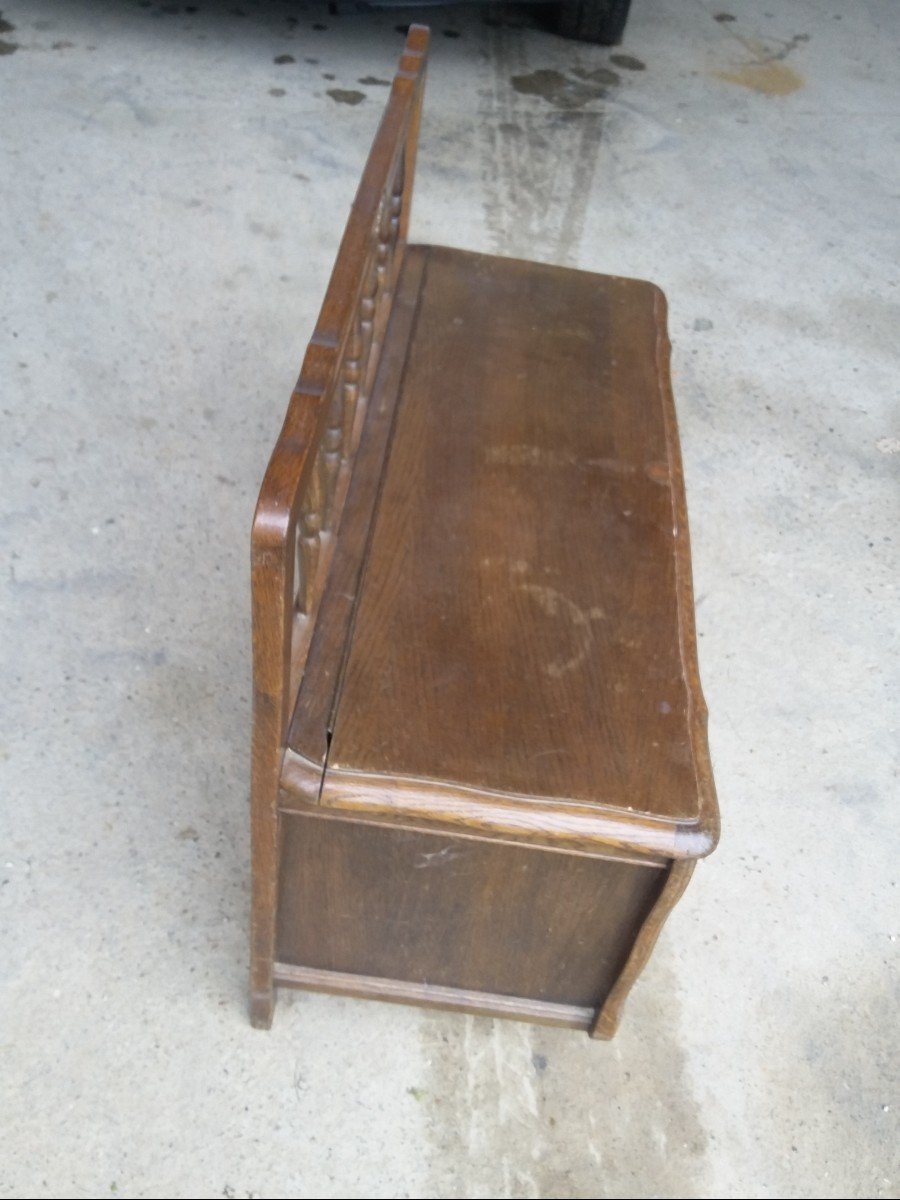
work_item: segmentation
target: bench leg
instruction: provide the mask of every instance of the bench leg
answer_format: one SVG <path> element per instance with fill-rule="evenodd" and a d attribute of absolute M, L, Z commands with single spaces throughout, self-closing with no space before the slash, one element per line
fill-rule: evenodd
<path fill-rule="evenodd" d="M 272 1024 L 275 996 L 274 973 L 279 854 L 279 816 L 276 806 L 269 799 L 269 789 L 258 787 L 254 789 L 251 808 L 252 882 L 250 954 L 250 1021 L 255 1028 L 268 1029 Z"/>
<path fill-rule="evenodd" d="M 254 855 L 254 870 L 251 927 L 250 1014 L 251 1023 L 255 1028 L 268 1029 L 272 1025 L 275 997 L 273 974 L 274 964 L 275 894 L 274 879 L 265 878 L 261 866 Z"/>
<path fill-rule="evenodd" d="M 622 972 L 598 1012 L 590 1033 L 591 1038 L 606 1040 L 612 1038 L 618 1027 L 624 1003 L 634 983 L 645 966 L 654 947 L 665 921 L 685 889 L 694 869 L 694 860 L 676 860 L 671 864 L 668 877 L 656 902 L 640 930 Z"/>
<path fill-rule="evenodd" d="M 251 1023 L 254 1028 L 266 1030 L 271 1028 L 274 1010 L 274 988 L 270 985 L 267 990 L 261 990 L 251 989 L 250 1002 L 250 1017 Z"/>
<path fill-rule="evenodd" d="M 251 1023 L 255 1028 L 268 1029 L 272 1023 L 275 997 L 273 975 L 274 964 L 276 883 L 274 876 L 275 862 L 271 864 L 272 876 L 267 870 L 269 863 L 262 863 L 254 850 L 251 929 L 250 1012 Z"/>

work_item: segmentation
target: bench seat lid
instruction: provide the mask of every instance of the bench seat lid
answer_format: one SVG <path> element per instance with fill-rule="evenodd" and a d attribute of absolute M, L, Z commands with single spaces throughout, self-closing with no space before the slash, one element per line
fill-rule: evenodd
<path fill-rule="evenodd" d="M 343 646 L 325 671 L 334 695 L 328 706 L 303 704 L 324 679 L 303 681 L 288 757 L 324 768 L 317 803 L 327 806 L 583 846 L 612 845 L 662 857 L 698 857 L 716 845 L 718 816 L 705 734 L 706 713 L 697 671 L 688 539 L 680 457 L 670 385 L 664 295 L 644 282 L 441 248 L 409 248 L 370 413 L 394 406 L 356 583 L 339 601 L 348 615 Z M 313 729 L 302 714 L 327 708 L 328 729 Z"/>

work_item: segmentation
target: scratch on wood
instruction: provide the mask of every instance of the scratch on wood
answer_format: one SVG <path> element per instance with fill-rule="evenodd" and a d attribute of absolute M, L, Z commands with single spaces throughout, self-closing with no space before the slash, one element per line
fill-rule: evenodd
<path fill-rule="evenodd" d="M 439 866 L 461 856 L 462 852 L 461 847 L 448 845 L 439 851 L 427 852 L 420 855 L 419 861 L 415 863 L 415 869 L 420 869 L 435 866 Z"/>

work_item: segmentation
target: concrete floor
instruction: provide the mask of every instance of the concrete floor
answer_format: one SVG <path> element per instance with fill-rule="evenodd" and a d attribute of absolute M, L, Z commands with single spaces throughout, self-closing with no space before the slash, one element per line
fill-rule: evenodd
<path fill-rule="evenodd" d="M 891 805 L 896 750 L 897 340 L 900 6 L 884 0 L 639 0 L 619 52 L 560 41 L 523 9 L 433 8 L 435 34 L 413 232 L 422 239 L 654 279 L 668 292 L 694 551 L 701 656 L 725 834 L 672 918 L 613 1044 L 522 1025 L 300 994 L 282 997 L 270 1034 L 246 1023 L 249 678 L 248 533 L 255 493 L 307 340 L 385 90 L 397 56 L 407 11 L 330 16 L 325 5 L 200 0 L 197 6 L 86 0 L 6 0 L 0 30 L 3 370 L 2 496 L 2 998 L 0 1002 L 0 1194 L 9 1196 L 262 1197 L 863 1197 L 900 1195 L 897 1075 L 898 840 Z"/>

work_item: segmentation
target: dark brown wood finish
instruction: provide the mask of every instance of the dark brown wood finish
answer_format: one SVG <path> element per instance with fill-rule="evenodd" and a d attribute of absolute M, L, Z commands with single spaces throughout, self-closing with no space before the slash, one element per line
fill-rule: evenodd
<path fill-rule="evenodd" d="M 559 1004 L 591 1007 L 608 994 L 620 974 L 638 932 L 666 881 L 664 871 L 606 860 L 550 854 L 526 846 L 512 847 L 421 831 L 405 831 L 290 814 L 283 821 L 282 893 L 279 908 L 277 959 L 323 970 L 534 999 Z"/>
<path fill-rule="evenodd" d="M 251 824 L 254 869 L 251 924 L 251 1008 L 255 1025 L 270 1024 L 274 1000 L 273 973 L 279 847 L 278 788 L 287 728 L 340 521 L 340 511 L 390 309 L 393 288 L 404 254 L 428 36 L 426 28 L 412 25 L 384 115 L 364 171 L 315 330 L 262 485 L 252 529 L 253 688 L 254 694 Z"/>
<path fill-rule="evenodd" d="M 714 848 L 719 827 L 697 667 L 685 505 L 661 291 L 647 283 L 439 248 L 405 246 L 428 32 L 414 25 L 356 201 L 315 335 L 263 486 L 253 534 L 254 696 L 252 1019 L 260 1026 L 271 1021 L 274 983 L 563 1024 L 611 1037 L 625 999 L 698 858 Z"/>
<path fill-rule="evenodd" d="M 672 452 L 664 299 L 651 284 L 437 248 L 418 248 L 414 279 L 423 281 L 417 304 L 403 275 L 399 287 L 410 316 L 391 325 L 386 344 L 395 365 L 383 384 L 399 411 L 366 556 L 364 595 L 340 587 L 347 616 L 341 630 L 318 628 L 290 734 L 290 764 L 309 760 L 310 800 L 331 739 L 322 803 L 413 814 L 480 826 L 546 832 L 571 841 L 594 839 L 676 857 L 693 857 L 711 850 L 718 830 L 698 684 L 683 667 L 693 611 L 671 546 L 683 493 L 679 462 Z M 362 530 L 350 549 L 359 583 Z M 350 608 L 355 605 L 354 636 L 347 649 Z M 553 390 L 562 371 L 569 371 L 567 388 Z M 394 336 L 410 338 L 404 355 L 394 344 Z M 521 343 L 513 331 L 527 327 L 532 333 Z"/>
<path fill-rule="evenodd" d="M 347 644 L 366 555 L 373 514 L 376 510 L 404 365 L 418 307 L 421 280 L 427 251 L 421 247 L 408 247 L 393 299 L 392 311 L 379 368 L 341 520 L 341 535 L 335 546 L 334 561 L 328 576 L 322 607 L 313 632 L 288 739 L 295 762 L 301 762 L 309 777 L 308 799 L 318 800 L 344 649 Z"/>
<path fill-rule="evenodd" d="M 610 1039 L 616 1031 L 624 1002 L 634 982 L 646 964 L 666 919 L 689 882 L 695 866 L 695 862 L 681 860 L 672 863 L 668 872 L 666 881 L 658 896 L 656 903 L 645 919 L 635 939 L 626 963 L 612 988 L 600 1002 L 590 1031 L 593 1038 Z"/>
<path fill-rule="evenodd" d="M 539 1024 L 569 1027 L 590 1032 L 595 1015 L 593 1007 L 580 1007 L 461 989 L 335 972 L 286 964 L 276 963 L 275 978 L 277 983 L 307 990 L 428 1007 L 433 1007 L 475 1015 L 504 1017 Z"/>

